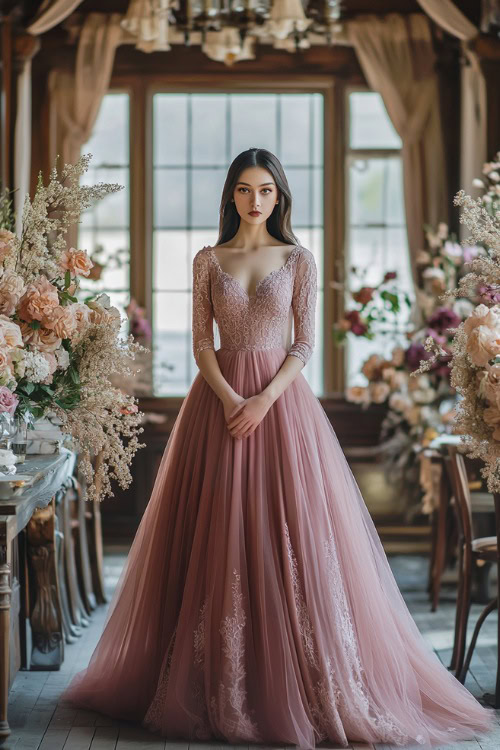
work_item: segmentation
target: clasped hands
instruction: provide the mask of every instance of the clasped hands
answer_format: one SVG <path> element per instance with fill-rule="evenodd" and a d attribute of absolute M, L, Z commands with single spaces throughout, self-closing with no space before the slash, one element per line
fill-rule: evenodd
<path fill-rule="evenodd" d="M 272 403 L 271 399 L 261 393 L 245 399 L 238 396 L 229 400 L 224 403 L 224 413 L 227 425 L 231 435 L 237 439 L 245 438 L 252 434 L 260 423 L 269 409 Z"/>

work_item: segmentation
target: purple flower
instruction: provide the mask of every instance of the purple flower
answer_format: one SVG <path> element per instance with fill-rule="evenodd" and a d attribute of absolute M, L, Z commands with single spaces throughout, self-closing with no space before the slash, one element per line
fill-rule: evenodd
<path fill-rule="evenodd" d="M 13 416 L 19 402 L 18 398 L 10 389 L 5 386 L 0 386 L 0 412 L 5 412 Z"/>
<path fill-rule="evenodd" d="M 500 288 L 488 285 L 478 285 L 478 293 L 483 299 L 485 303 L 491 303 L 495 304 L 500 303 Z"/>
<path fill-rule="evenodd" d="M 463 257 L 464 263 L 469 263 L 473 259 L 477 257 L 479 253 L 482 249 L 480 246 L 475 245 L 473 246 L 468 246 L 463 248 Z"/>
<path fill-rule="evenodd" d="M 441 333 L 449 329 L 458 327 L 461 321 L 460 317 L 450 308 L 446 307 L 441 307 L 436 309 L 436 310 L 428 321 L 428 326 L 436 331 L 436 332 Z"/>

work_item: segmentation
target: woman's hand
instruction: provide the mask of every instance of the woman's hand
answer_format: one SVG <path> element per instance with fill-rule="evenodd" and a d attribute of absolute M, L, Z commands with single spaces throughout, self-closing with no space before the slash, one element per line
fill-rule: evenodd
<path fill-rule="evenodd" d="M 243 397 L 236 393 L 231 394 L 233 395 L 223 398 L 223 404 L 224 414 L 226 423 L 228 422 L 231 414 L 235 412 L 236 408 L 246 400 Z"/>
<path fill-rule="evenodd" d="M 266 396 L 262 394 L 257 394 L 241 401 L 238 405 L 236 405 L 226 419 L 229 430 L 232 436 L 238 439 L 247 437 L 253 433 L 256 428 L 260 423 L 271 406 L 271 400 Z"/>

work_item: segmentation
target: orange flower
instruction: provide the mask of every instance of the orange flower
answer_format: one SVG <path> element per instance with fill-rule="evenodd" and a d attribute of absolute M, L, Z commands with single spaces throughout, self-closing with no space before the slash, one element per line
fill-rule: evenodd
<path fill-rule="evenodd" d="M 41 320 L 48 315 L 50 315 L 52 310 L 59 304 L 59 300 L 57 288 L 52 284 L 48 280 L 45 276 L 41 276 L 36 281 L 29 284 L 24 294 L 21 298 L 18 309 L 18 314 L 20 318 L 28 322 L 35 320 Z"/>
<path fill-rule="evenodd" d="M 77 328 L 77 322 L 72 306 L 63 307 L 58 305 L 57 307 L 53 308 L 48 316 L 44 317 L 42 322 L 45 327 L 55 332 L 56 335 L 62 339 L 67 338 L 71 338 Z"/>
<path fill-rule="evenodd" d="M 72 275 L 88 276 L 94 264 L 88 256 L 86 252 L 82 250 L 78 250 L 74 248 L 70 248 L 69 250 L 65 250 L 61 258 L 60 264 L 63 270 L 69 270 Z"/>

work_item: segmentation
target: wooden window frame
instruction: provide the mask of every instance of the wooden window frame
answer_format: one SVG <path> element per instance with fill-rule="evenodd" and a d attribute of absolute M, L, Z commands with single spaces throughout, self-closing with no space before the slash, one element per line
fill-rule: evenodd
<path fill-rule="evenodd" d="M 344 398 L 344 351 L 333 346 L 332 325 L 343 313 L 343 297 L 329 285 L 332 280 L 343 277 L 345 220 L 345 151 L 346 145 L 345 82 L 330 75 L 275 75 L 271 81 L 258 75 L 233 75 L 229 84 L 227 77 L 201 74 L 136 75 L 114 74 L 110 83 L 110 90 L 129 92 L 130 100 L 130 294 L 146 309 L 148 318 L 152 321 L 152 269 L 153 251 L 152 244 L 153 216 L 152 101 L 155 94 L 160 92 L 219 93 L 317 93 L 323 94 L 324 108 L 323 132 L 324 136 L 324 246 L 323 363 L 323 392 L 321 398 Z M 168 400 L 178 400 L 177 396 L 156 397 Z"/>

